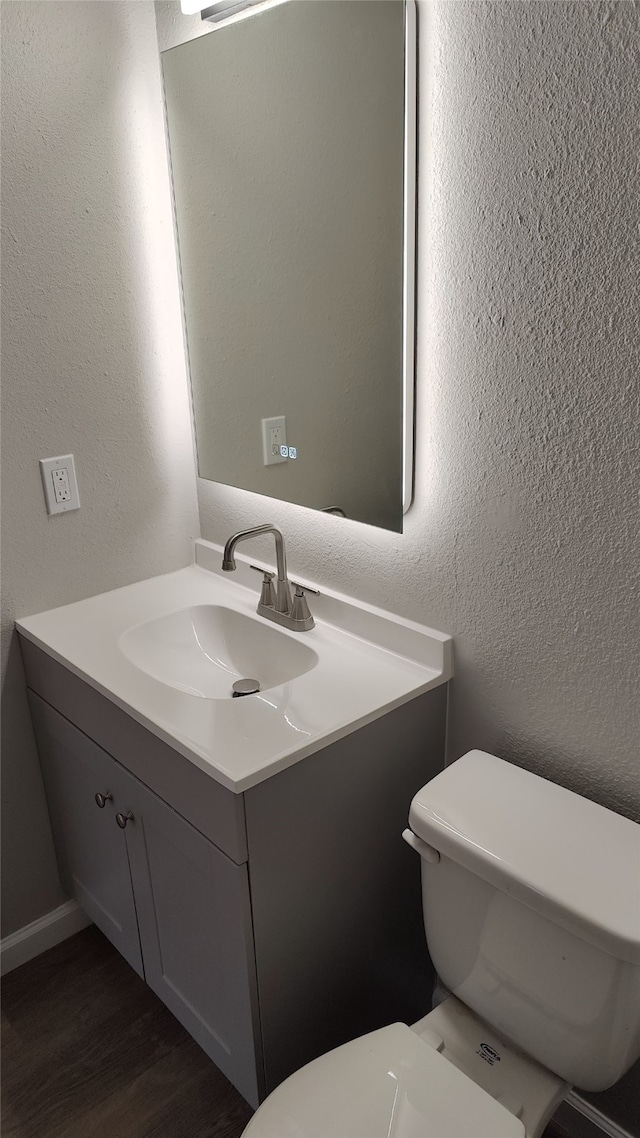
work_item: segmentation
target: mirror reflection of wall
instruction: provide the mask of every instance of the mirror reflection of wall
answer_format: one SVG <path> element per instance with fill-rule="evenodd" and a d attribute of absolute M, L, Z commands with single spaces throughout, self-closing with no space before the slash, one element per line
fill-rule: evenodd
<path fill-rule="evenodd" d="M 400 0 L 291 0 L 162 52 L 168 126 L 200 477 L 316 508 L 340 507 L 348 517 L 396 531 L 403 530 L 403 366 L 406 314 L 403 310 L 405 51 L 405 4 Z"/>

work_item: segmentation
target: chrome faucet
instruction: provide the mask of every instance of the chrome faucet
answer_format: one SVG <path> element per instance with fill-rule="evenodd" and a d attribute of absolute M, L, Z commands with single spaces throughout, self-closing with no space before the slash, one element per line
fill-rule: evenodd
<path fill-rule="evenodd" d="M 315 624 L 303 591 L 318 592 L 295 583 L 295 597 L 292 601 L 287 571 L 285 543 L 281 531 L 273 525 L 265 524 L 241 531 L 233 535 L 226 543 L 223 554 L 222 569 L 226 571 L 233 571 L 237 568 L 234 555 L 237 544 L 242 540 L 268 533 L 272 533 L 275 537 L 277 577 L 275 594 L 272 581 L 275 574 L 252 564 L 251 568 L 263 573 L 262 593 L 257 608 L 259 614 L 287 628 L 298 631 L 310 630 Z"/>

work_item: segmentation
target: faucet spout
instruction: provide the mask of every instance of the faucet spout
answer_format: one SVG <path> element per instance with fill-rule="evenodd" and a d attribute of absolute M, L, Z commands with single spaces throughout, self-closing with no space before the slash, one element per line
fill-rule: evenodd
<path fill-rule="evenodd" d="M 223 554 L 222 569 L 227 572 L 236 570 L 235 553 L 236 546 L 240 541 L 267 533 L 272 533 L 275 539 L 277 574 L 276 597 L 275 610 L 280 613 L 289 613 L 292 605 L 290 590 L 287 574 L 286 554 L 283 535 L 277 527 L 269 524 L 264 524 L 235 533 L 226 543 Z"/>

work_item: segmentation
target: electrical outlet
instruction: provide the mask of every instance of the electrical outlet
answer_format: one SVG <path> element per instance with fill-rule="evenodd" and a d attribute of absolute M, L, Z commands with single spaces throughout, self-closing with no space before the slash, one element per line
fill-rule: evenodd
<path fill-rule="evenodd" d="M 59 505 L 70 500 L 71 496 L 69 482 L 68 468 L 62 467 L 51 471 L 51 476 L 53 484 L 55 502 Z"/>
<path fill-rule="evenodd" d="M 74 510 L 80 507 L 73 455 L 67 455 L 40 460 L 40 467 L 48 514 L 52 514 Z"/>
<path fill-rule="evenodd" d="M 263 462 L 265 466 L 288 461 L 288 449 L 286 443 L 286 420 L 284 416 L 262 419 Z"/>

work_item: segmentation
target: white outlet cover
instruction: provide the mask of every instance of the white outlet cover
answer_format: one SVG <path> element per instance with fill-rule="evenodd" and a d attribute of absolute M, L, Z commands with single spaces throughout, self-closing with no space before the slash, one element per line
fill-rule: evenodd
<path fill-rule="evenodd" d="M 288 449 L 286 443 L 286 419 L 284 415 L 261 419 L 261 425 L 263 449 L 263 465 L 268 466 L 288 461 Z"/>
<path fill-rule="evenodd" d="M 39 462 L 48 515 L 80 509 L 80 505 L 73 454 L 69 454 L 40 460 Z M 54 478 L 54 472 L 66 470 L 69 490 L 68 500 L 56 501 Z"/>

